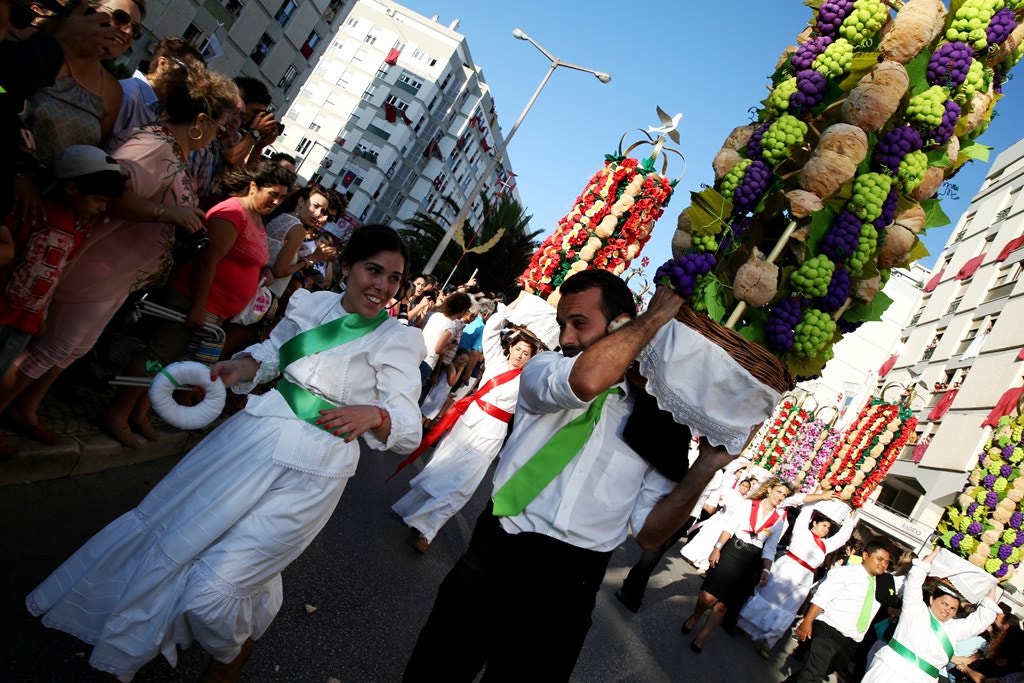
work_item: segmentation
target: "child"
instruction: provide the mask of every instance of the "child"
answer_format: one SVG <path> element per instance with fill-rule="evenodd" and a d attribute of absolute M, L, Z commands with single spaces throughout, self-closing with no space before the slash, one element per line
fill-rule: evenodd
<path fill-rule="evenodd" d="M 421 411 L 425 424 L 429 424 L 440 415 L 446 400 L 459 383 L 470 358 L 469 350 L 459 349 L 455 354 L 451 364 L 444 367 L 441 378 L 431 389 L 421 407 Z"/>
<path fill-rule="evenodd" d="M 42 332 L 48 305 L 60 279 L 82 248 L 99 217 L 106 209 L 107 201 L 121 195 L 128 174 L 114 160 L 99 148 L 83 145 L 73 145 L 60 152 L 55 159 L 53 169 L 57 182 L 44 196 L 45 221 L 38 225 L 9 215 L 3 226 L 11 232 L 14 256 L 6 263 L 0 260 L 0 375 L 0 393 L 7 393 L 10 366 L 32 337 Z"/>

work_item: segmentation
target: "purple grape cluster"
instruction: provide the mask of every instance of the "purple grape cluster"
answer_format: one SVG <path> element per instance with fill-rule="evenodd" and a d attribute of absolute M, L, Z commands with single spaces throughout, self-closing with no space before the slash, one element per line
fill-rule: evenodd
<path fill-rule="evenodd" d="M 1024 520 L 1024 516 L 1020 511 L 1014 512 L 1009 521 L 1009 526 L 1014 529 L 1020 529 Z"/>
<path fill-rule="evenodd" d="M 673 287 L 680 296 L 687 298 L 692 296 L 696 289 L 698 278 L 710 272 L 716 266 L 716 260 L 713 254 L 706 252 L 692 252 L 683 254 L 673 261 L 671 259 L 657 269 L 654 280 L 659 281 L 664 277 L 668 277 Z"/>
<path fill-rule="evenodd" d="M 791 64 L 795 70 L 800 71 L 810 69 L 815 59 L 827 49 L 834 39 L 829 36 L 823 35 L 811 39 L 799 46 L 791 57 Z"/>
<path fill-rule="evenodd" d="M 909 125 L 902 125 L 894 128 L 883 135 L 877 142 L 874 153 L 873 160 L 876 167 L 894 174 L 898 171 L 900 164 L 908 153 L 919 150 L 923 147 L 923 139 L 920 133 L 913 127 Z"/>
<path fill-rule="evenodd" d="M 1017 23 L 1015 19 L 1014 11 L 1009 8 L 1004 8 L 993 15 L 986 29 L 986 38 L 988 45 L 997 45 L 1003 43 L 1016 27 Z"/>
<path fill-rule="evenodd" d="M 824 36 L 835 37 L 839 28 L 845 19 L 854 10 L 854 4 L 853 0 L 825 0 L 819 8 L 818 12 L 816 25 L 818 33 Z"/>
<path fill-rule="evenodd" d="M 981 534 L 984 530 L 984 528 L 978 521 L 972 521 L 969 525 L 966 531 L 967 534 L 974 536 Z"/>
<path fill-rule="evenodd" d="M 880 231 L 889 225 L 894 220 L 899 201 L 899 194 L 895 187 L 892 187 L 883 203 L 881 214 L 872 223 L 876 231 Z"/>
<path fill-rule="evenodd" d="M 1006 79 L 1006 77 L 1000 65 L 996 65 L 993 69 L 993 92 L 997 94 L 1002 94 L 1003 90 L 1002 91 L 1003 84 Z"/>
<path fill-rule="evenodd" d="M 751 220 L 746 216 L 740 216 L 732 219 L 730 223 L 726 224 L 728 229 L 722 231 L 719 236 L 719 243 L 715 254 L 723 254 L 728 252 L 730 246 L 739 239 L 749 226 Z"/>
<path fill-rule="evenodd" d="M 1011 545 L 1007 544 L 1002 544 L 998 550 L 997 555 L 999 559 L 1005 561 L 1009 558 L 1012 553 L 1014 549 Z"/>
<path fill-rule="evenodd" d="M 979 506 L 978 502 L 973 502 L 967 507 L 966 512 L 967 516 L 973 517 Z"/>
<path fill-rule="evenodd" d="M 804 69 L 796 73 L 797 91 L 790 96 L 789 105 L 791 114 L 799 115 L 818 105 L 824 99 L 828 85 L 828 77 L 814 69 Z"/>
<path fill-rule="evenodd" d="M 1000 468 L 999 475 L 1005 478 L 1009 478 L 1013 472 L 1013 466 L 1007 463 L 1008 464 L 1003 464 Z"/>
<path fill-rule="evenodd" d="M 844 210 L 839 213 L 822 240 L 819 250 L 836 263 L 843 262 L 851 256 L 856 250 L 861 230 L 861 220 L 849 210 Z"/>
<path fill-rule="evenodd" d="M 771 306 L 765 326 L 766 341 L 772 350 L 782 353 L 790 351 L 794 345 L 794 329 L 800 322 L 804 310 L 809 304 L 808 300 L 800 295 L 782 300 Z"/>
<path fill-rule="evenodd" d="M 981 483 L 984 487 L 988 489 L 992 489 L 994 485 L 996 480 L 996 476 L 992 474 L 988 474 L 982 479 Z"/>
<path fill-rule="evenodd" d="M 761 198 L 767 190 L 772 177 L 772 171 L 766 163 L 758 159 L 753 161 L 746 170 L 743 177 L 735 191 L 732 201 L 735 213 L 746 213 L 755 209 Z"/>
<path fill-rule="evenodd" d="M 945 108 L 940 125 L 925 134 L 929 143 L 938 146 L 944 145 L 952 137 L 955 132 L 956 124 L 961 114 L 961 108 L 958 103 L 951 99 L 946 101 Z"/>
<path fill-rule="evenodd" d="M 750 159 L 760 159 L 762 155 L 761 138 L 774 121 L 768 120 L 757 126 L 748 141 L 746 147 L 746 156 Z"/>
<path fill-rule="evenodd" d="M 816 301 L 815 305 L 818 309 L 827 313 L 831 313 L 839 309 L 846 301 L 850 294 L 852 287 L 852 281 L 849 273 L 847 269 L 840 265 L 836 267 L 829 282 L 827 291 L 825 295 Z"/>
<path fill-rule="evenodd" d="M 952 91 L 959 87 L 965 80 L 973 58 L 973 49 L 965 43 L 957 41 L 942 44 L 933 54 L 927 67 L 927 79 L 930 85 L 942 85 Z"/>
<path fill-rule="evenodd" d="M 863 323 L 863 321 L 852 322 L 844 319 L 845 318 L 840 318 L 836 321 L 836 325 L 839 330 L 845 334 L 848 334 L 856 331 Z"/>

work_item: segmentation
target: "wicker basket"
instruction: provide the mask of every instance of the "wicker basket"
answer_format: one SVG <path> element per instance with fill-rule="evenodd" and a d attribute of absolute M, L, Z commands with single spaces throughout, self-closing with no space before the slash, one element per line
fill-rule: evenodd
<path fill-rule="evenodd" d="M 782 362 L 766 349 L 751 342 L 738 333 L 715 322 L 684 304 L 677 314 L 676 319 L 722 347 L 733 359 L 764 385 L 771 387 L 782 393 L 792 390 L 795 386 L 795 381 L 788 369 Z"/>

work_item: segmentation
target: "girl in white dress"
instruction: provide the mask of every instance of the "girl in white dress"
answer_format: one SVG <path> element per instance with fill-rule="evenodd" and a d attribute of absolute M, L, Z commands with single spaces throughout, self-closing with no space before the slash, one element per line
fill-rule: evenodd
<path fill-rule="evenodd" d="M 952 644 L 980 634 L 993 623 L 1000 610 L 996 603 L 996 587 L 993 586 L 974 612 L 966 618 L 954 618 L 961 604 L 961 598 L 941 582 L 926 604 L 922 597 L 922 588 L 932 562 L 939 552 L 938 548 L 923 560 L 915 560 L 904 585 L 902 607 L 897 627 L 891 641 L 878 651 L 870 662 L 862 683 L 926 683 L 936 681 L 939 673 L 949 662 L 953 651 Z"/>
<path fill-rule="evenodd" d="M 708 497 L 704 505 L 705 509 L 711 508 L 716 511 L 702 523 L 691 540 L 682 547 L 681 555 L 702 573 L 708 569 L 710 556 L 725 524 L 729 510 L 742 503 L 757 480 L 753 477 L 740 478 L 746 470 L 740 470 L 725 477 L 719 489 Z"/>
<path fill-rule="evenodd" d="M 772 567 L 767 584 L 756 589 L 754 594 L 744 605 L 739 616 L 738 626 L 756 642 L 762 642 L 761 655 L 766 658 L 781 636 L 790 626 L 814 582 L 815 572 L 828 554 L 845 545 L 856 525 L 856 512 L 849 515 L 841 527 L 817 510 L 815 506 L 804 506 L 796 520 L 788 550 Z M 836 533 L 828 535 L 834 528 Z"/>
<path fill-rule="evenodd" d="M 328 521 L 361 454 L 357 436 L 375 450 L 409 453 L 420 443 L 421 425 L 416 398 L 424 349 L 420 330 L 404 327 L 382 310 L 406 276 L 408 250 L 394 229 L 368 225 L 355 232 L 344 256 L 345 293 L 296 291 L 285 316 L 266 341 L 212 367 L 211 376 L 245 391 L 280 374 L 276 390 L 250 398 L 245 409 L 226 421 L 198 445 L 136 507 L 101 530 L 27 597 L 27 606 L 46 626 L 61 629 L 94 646 L 89 664 L 128 682 L 146 662 L 162 653 L 174 666 L 178 649 L 196 640 L 214 657 L 204 680 L 234 681 L 252 645 L 264 633 L 282 605 L 281 571 L 300 555 Z"/>
<path fill-rule="evenodd" d="M 540 342 L 526 330 L 514 330 L 503 340 L 501 335 L 511 309 L 500 304 L 485 324 L 482 340 L 485 368 L 476 400 L 472 400 L 462 416 L 440 443 L 426 467 L 410 481 L 410 491 L 391 507 L 415 533 L 411 541 L 418 552 L 425 553 L 436 534 L 449 519 L 462 509 L 475 492 L 505 439 L 509 419 L 514 412 L 519 390 L 518 372 L 541 347 Z M 480 395 L 496 377 L 502 382 Z"/>

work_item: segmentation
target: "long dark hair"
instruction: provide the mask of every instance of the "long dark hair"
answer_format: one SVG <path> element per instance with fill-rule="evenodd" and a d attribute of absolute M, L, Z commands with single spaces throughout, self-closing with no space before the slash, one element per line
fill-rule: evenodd
<path fill-rule="evenodd" d="M 220 182 L 221 186 L 225 193 L 231 196 L 238 196 L 246 193 L 251 182 L 255 182 L 257 187 L 290 186 L 296 177 L 294 173 L 269 160 L 263 160 L 255 164 L 238 167 L 225 173 Z"/>
<path fill-rule="evenodd" d="M 318 183 L 311 183 L 306 186 L 293 191 L 269 214 L 268 218 L 273 219 L 280 215 L 294 213 L 297 208 L 297 203 L 300 198 L 308 200 L 312 194 L 319 194 L 327 199 L 329 204 L 331 197 L 331 191 Z"/>

